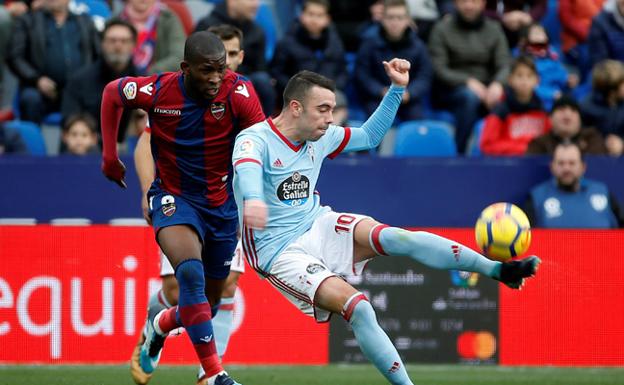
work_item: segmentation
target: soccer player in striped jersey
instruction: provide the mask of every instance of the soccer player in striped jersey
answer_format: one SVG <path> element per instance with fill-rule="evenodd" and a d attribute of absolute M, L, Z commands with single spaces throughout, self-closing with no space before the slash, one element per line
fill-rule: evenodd
<path fill-rule="evenodd" d="M 217 312 L 229 266 L 236 245 L 237 219 L 236 205 L 232 194 L 230 161 L 234 137 L 243 129 L 263 120 L 264 116 L 255 91 L 248 80 L 226 68 L 226 51 L 220 39 L 212 32 L 202 31 L 193 34 L 186 40 L 181 71 L 154 75 L 149 77 L 125 78 L 110 82 L 104 90 L 102 104 L 103 161 L 102 168 L 104 175 L 124 187 L 125 168 L 118 158 L 115 140 L 121 114 L 125 108 L 140 108 L 147 111 L 151 129 L 151 147 L 156 169 L 155 179 L 148 193 L 149 210 L 157 241 L 174 268 L 179 287 L 178 305 L 157 314 L 153 322 L 146 323 L 146 339 L 140 351 L 140 366 L 146 377 L 150 377 L 157 365 L 165 338 L 171 330 L 184 326 L 206 374 L 201 380 L 210 385 L 231 385 L 236 384 L 223 369 L 217 353 L 211 319 Z"/>
<path fill-rule="evenodd" d="M 279 116 L 254 125 L 238 135 L 234 150 L 234 189 L 242 225 L 242 241 L 247 260 L 253 268 L 306 314 L 312 315 L 320 322 L 327 321 L 332 313 L 341 314 L 350 325 L 363 353 L 392 384 L 412 385 L 396 348 L 377 322 L 374 310 L 366 297 L 340 277 L 360 274 L 368 260 L 379 255 L 402 256 L 435 268 L 473 271 L 492 277 L 513 288 L 519 288 L 527 277 L 534 275 L 539 261 L 537 257 L 506 263 L 493 261 L 458 243 L 427 232 L 414 232 L 384 225 L 367 216 L 334 212 L 329 206 L 321 206 L 315 187 L 324 159 L 336 157 L 341 152 L 371 149 L 377 146 L 393 122 L 409 77 L 410 62 L 396 58 L 383 64 L 392 83 L 378 108 L 360 128 L 340 127 L 332 124 L 332 111 L 335 105 L 334 85 L 331 80 L 309 71 L 303 71 L 292 77 L 285 88 L 283 109 Z"/>

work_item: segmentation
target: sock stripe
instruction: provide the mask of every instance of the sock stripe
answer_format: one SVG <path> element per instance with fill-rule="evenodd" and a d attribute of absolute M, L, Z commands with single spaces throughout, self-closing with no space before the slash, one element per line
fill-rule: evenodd
<path fill-rule="evenodd" d="M 369 242 L 371 246 L 376 253 L 380 255 L 386 256 L 387 255 L 382 246 L 379 238 L 381 230 L 390 226 L 383 224 L 377 224 L 371 231 L 369 237 Z"/>
<path fill-rule="evenodd" d="M 220 306 L 219 310 L 222 311 L 233 311 L 234 309 L 234 304 L 226 304 L 222 303 Z"/>
<path fill-rule="evenodd" d="M 180 313 L 180 319 L 184 320 L 183 322 L 185 327 L 191 326 L 203 323 L 211 320 L 211 313 L 212 315 L 210 304 L 207 302 L 184 306 L 179 306 L 178 310 Z"/>
<path fill-rule="evenodd" d="M 342 314 L 341 314 L 346 321 L 349 322 L 352 316 L 353 311 L 356 305 L 361 301 L 368 301 L 367 297 L 362 293 L 356 293 L 346 302 L 343 309 Z"/>

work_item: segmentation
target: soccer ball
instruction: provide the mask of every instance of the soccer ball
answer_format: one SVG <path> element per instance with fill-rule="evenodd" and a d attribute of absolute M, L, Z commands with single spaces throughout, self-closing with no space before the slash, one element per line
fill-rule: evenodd
<path fill-rule="evenodd" d="M 500 261 L 505 261 L 525 253 L 531 242 L 530 224 L 526 214 L 518 207 L 510 203 L 494 203 L 483 210 L 475 226 L 476 243 L 481 250 L 488 258 Z"/>

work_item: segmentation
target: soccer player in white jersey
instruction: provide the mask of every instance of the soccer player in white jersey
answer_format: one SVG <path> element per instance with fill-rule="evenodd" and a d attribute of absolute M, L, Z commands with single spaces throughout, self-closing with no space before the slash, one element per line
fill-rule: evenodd
<path fill-rule="evenodd" d="M 463 270 L 481 273 L 500 281 L 512 288 L 521 288 L 525 278 L 534 275 L 540 260 L 534 256 L 518 261 L 504 263 L 493 261 L 458 243 L 427 232 L 414 232 L 381 224 L 368 216 L 333 212 L 330 207 L 320 205 L 320 197 L 314 190 L 323 160 L 327 157 L 332 158 L 342 152 L 370 149 L 377 146 L 393 121 L 409 78 L 410 62 L 396 58 L 383 64 L 392 83 L 378 108 L 360 128 L 349 128 L 332 125 L 332 111 L 335 105 L 333 81 L 313 72 L 303 71 L 292 77 L 285 88 L 283 110 L 279 116 L 254 125 L 239 134 L 235 144 L 233 162 L 235 169 L 234 188 L 243 230 L 242 238 L 245 255 L 250 265 L 305 313 L 313 316 L 320 322 L 328 320 L 331 313 L 341 314 L 350 325 L 363 353 L 392 384 L 412 384 L 397 351 L 377 322 L 374 310 L 365 296 L 340 277 L 361 273 L 366 262 L 378 255 L 409 258 L 434 268 Z"/>

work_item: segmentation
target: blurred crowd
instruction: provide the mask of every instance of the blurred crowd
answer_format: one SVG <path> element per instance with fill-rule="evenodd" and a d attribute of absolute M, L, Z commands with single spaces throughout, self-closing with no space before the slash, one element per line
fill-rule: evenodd
<path fill-rule="evenodd" d="M 250 79 L 259 94 L 266 115 L 274 115 L 281 107 L 281 94 L 289 77 L 303 69 L 315 71 L 335 80 L 338 89 L 335 124 L 359 125 L 373 112 L 389 85 L 381 62 L 399 56 L 411 62 L 410 81 L 395 123 L 399 130 L 411 122 L 418 122 L 421 134 L 442 125 L 453 144 L 451 151 L 438 154 L 513 156 L 525 154 L 552 154 L 559 143 L 575 142 L 584 153 L 622 156 L 624 149 L 624 0 L 333 0 L 292 0 L 288 1 L 230 0 L 215 1 L 189 0 L 7 0 L 0 6 L 0 62 L 4 64 L 2 83 L 4 98 L 0 115 L 0 153 L 36 153 L 37 141 L 45 143 L 45 154 L 67 153 L 80 155 L 99 152 L 99 121 L 101 93 L 105 85 L 115 78 L 179 70 L 185 38 L 191 32 L 229 23 L 242 32 L 242 57 L 238 71 Z M 140 110 L 125 113 L 117 141 L 130 151 L 146 124 L 146 114 Z"/>

